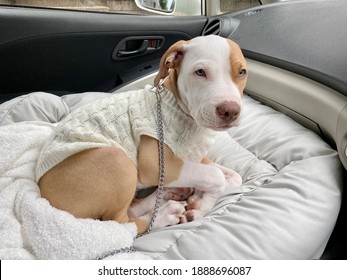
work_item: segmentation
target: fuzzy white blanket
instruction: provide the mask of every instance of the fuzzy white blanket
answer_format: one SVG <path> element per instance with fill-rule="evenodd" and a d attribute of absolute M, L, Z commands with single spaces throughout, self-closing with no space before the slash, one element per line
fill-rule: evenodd
<path fill-rule="evenodd" d="M 77 219 L 68 213 L 52 207 L 40 194 L 34 172 L 36 161 L 43 144 L 51 134 L 53 125 L 41 122 L 23 122 L 0 127 L 0 254 L 0 259 L 97 259 L 112 255 L 112 258 L 131 259 L 145 258 L 141 253 L 124 253 L 113 255 L 119 249 L 132 246 L 136 231 L 135 224 L 122 225 L 113 221 L 105 222 L 88 219 Z"/>

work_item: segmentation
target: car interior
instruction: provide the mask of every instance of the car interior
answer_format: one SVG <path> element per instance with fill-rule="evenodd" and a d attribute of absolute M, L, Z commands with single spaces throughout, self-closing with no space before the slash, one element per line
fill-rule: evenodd
<path fill-rule="evenodd" d="M 347 53 L 345 49 L 347 42 L 347 7 L 343 1 L 302 0 L 276 3 L 224 14 L 208 16 L 129 15 L 125 14 L 24 7 L 0 5 L 0 129 L 9 130 L 12 125 L 27 121 L 58 122 L 74 109 L 112 94 L 142 88 L 147 84 L 152 84 L 158 69 L 161 56 L 174 42 L 213 34 L 228 38 L 240 45 L 248 64 L 249 74 L 244 96 L 245 108 L 242 124 L 218 139 L 210 152 L 211 158 L 239 172 L 243 176 L 244 185 L 221 198 L 210 215 L 199 221 L 156 230 L 134 241 L 135 250 L 149 259 L 347 259 L 345 238 L 346 200 L 343 190 L 346 184 L 347 154 Z M 35 239 L 19 233 L 18 226 L 26 219 L 30 220 L 37 209 L 48 206 L 43 203 L 36 207 L 28 207 L 29 198 L 16 195 L 22 200 L 9 206 L 17 217 L 11 224 L 16 223 L 17 244 L 5 233 L 9 241 L 0 248 L 1 258 L 80 258 L 123 257 L 113 254 L 111 249 L 120 245 L 117 240 L 108 244 L 96 243 L 94 254 L 81 253 L 80 249 L 61 252 L 50 245 L 40 247 Z M 0 140 L 2 163 L 0 189 L 4 190 L 17 179 L 10 178 L 9 140 Z M 42 229 L 27 226 L 23 229 L 37 235 Z M 11 141 L 20 135 L 14 130 L 13 135 L 6 135 Z M 75 236 L 75 244 L 87 244 Z M 48 137 L 49 132 L 44 130 L 42 138 Z M 51 217 L 59 215 L 50 209 Z M 72 221 L 74 217 L 66 216 L 66 221 Z M 120 227 L 108 230 L 120 232 Z"/>

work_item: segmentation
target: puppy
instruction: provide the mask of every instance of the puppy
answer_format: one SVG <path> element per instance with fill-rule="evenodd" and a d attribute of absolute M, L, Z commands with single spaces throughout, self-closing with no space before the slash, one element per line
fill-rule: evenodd
<path fill-rule="evenodd" d="M 159 174 L 159 165 L 156 108 L 156 95 L 150 87 L 140 90 L 116 94 L 75 110 L 57 125 L 51 137 L 43 147 L 36 166 L 36 178 L 40 187 L 41 195 L 55 207 L 72 213 L 75 217 L 105 220 L 114 220 L 120 223 L 135 222 L 139 233 L 146 232 L 149 222 L 148 207 L 137 207 L 151 198 L 144 199 L 139 203 L 131 203 L 137 190 L 157 185 Z M 165 176 L 164 187 L 195 189 L 194 194 L 188 192 L 191 208 L 186 212 L 187 202 L 172 200 L 161 206 L 153 228 L 176 224 L 180 221 L 192 220 L 202 217 L 210 211 L 219 195 L 228 187 L 239 186 L 242 181 L 240 176 L 234 171 L 209 161 L 206 156 L 218 131 L 224 131 L 238 124 L 242 110 L 241 99 L 247 78 L 247 66 L 239 46 L 230 40 L 212 35 L 204 37 L 198 37 L 188 41 L 179 41 L 169 48 L 160 61 L 160 70 L 154 82 L 156 87 L 161 80 L 166 78 L 164 91 L 160 93 L 163 118 L 163 126 L 165 138 Z"/>

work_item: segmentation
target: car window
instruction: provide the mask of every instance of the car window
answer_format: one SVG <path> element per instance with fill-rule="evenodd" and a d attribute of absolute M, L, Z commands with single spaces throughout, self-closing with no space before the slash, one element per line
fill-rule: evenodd
<path fill-rule="evenodd" d="M 36 7 L 51 8 L 66 9 L 87 11 L 108 12 L 126 13 L 137 14 L 143 14 L 148 12 L 141 9 L 136 5 L 135 0 L 0 0 L 0 4 Z"/>
<path fill-rule="evenodd" d="M 222 13 L 224 13 L 242 10 L 245 9 L 250 8 L 261 5 L 261 1 L 257 0 L 220 0 L 220 9 Z"/>
<path fill-rule="evenodd" d="M 223 14 L 229 12 L 233 12 L 254 7 L 261 5 L 260 1 L 258 0 L 220 0 L 220 9 Z"/>
<path fill-rule="evenodd" d="M 193 5 L 196 9 L 192 12 L 192 0 L 177 0 L 108 0 L 0 0 L 0 4 L 21 6 L 40 7 L 50 8 L 67 9 L 87 11 L 108 12 L 135 14 L 149 14 L 158 13 L 170 15 L 170 14 L 179 15 L 196 15 L 196 10 L 201 14 L 204 0 L 193 0 L 196 3 Z M 230 12 L 261 5 L 260 0 L 220 0 L 220 9 L 222 13 Z M 175 11 L 176 1 L 180 3 L 180 12 L 176 14 Z M 210 2 L 216 2 L 219 0 L 213 0 Z M 187 7 L 183 7 L 185 3 Z M 140 5 L 144 8 L 139 8 Z"/>

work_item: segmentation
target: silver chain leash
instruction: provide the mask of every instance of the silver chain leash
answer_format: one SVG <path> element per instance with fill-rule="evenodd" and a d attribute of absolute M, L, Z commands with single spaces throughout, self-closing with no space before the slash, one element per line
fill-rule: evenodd
<path fill-rule="evenodd" d="M 163 193 L 163 189 L 165 174 L 165 153 L 164 138 L 163 123 L 163 119 L 161 107 L 161 98 L 160 94 L 164 89 L 164 83 L 169 77 L 168 75 L 166 78 L 160 81 L 158 85 L 155 89 L 155 92 L 157 100 L 156 106 L 157 114 L 157 130 L 158 142 L 159 164 L 159 176 L 157 192 L 156 199 L 153 212 L 149 226 L 146 232 L 147 234 L 151 231 L 157 215 L 162 197 Z"/>
<path fill-rule="evenodd" d="M 147 231 L 144 233 L 147 234 L 151 231 L 155 221 L 160 205 L 163 193 L 163 188 L 165 176 L 165 151 L 164 140 L 163 119 L 161 107 L 161 98 L 160 94 L 164 89 L 164 82 L 169 78 L 169 74 L 165 79 L 160 80 L 158 85 L 155 89 L 154 93 L 156 94 L 157 101 L 156 105 L 157 117 L 157 129 L 158 143 L 159 165 L 159 176 L 157 192 L 155 203 L 151 219 Z"/>
<path fill-rule="evenodd" d="M 166 78 L 160 81 L 157 87 L 151 90 L 156 94 L 157 101 L 156 105 L 157 117 L 157 134 L 158 138 L 159 168 L 159 176 L 157 192 L 155 203 L 152 216 L 147 230 L 145 233 L 137 235 L 137 238 L 149 233 L 151 231 L 157 215 L 161 201 L 163 193 L 163 189 L 165 174 L 165 153 L 164 138 L 163 123 L 163 119 L 161 107 L 161 98 L 160 94 L 164 89 L 163 83 L 169 78 L 169 74 Z M 135 251 L 134 246 L 128 246 L 130 247 L 125 247 L 106 254 L 102 256 L 97 258 L 99 260 L 104 258 L 122 253 L 134 253 Z"/>

